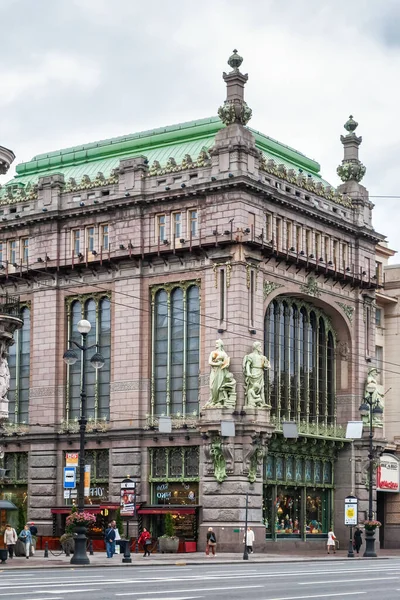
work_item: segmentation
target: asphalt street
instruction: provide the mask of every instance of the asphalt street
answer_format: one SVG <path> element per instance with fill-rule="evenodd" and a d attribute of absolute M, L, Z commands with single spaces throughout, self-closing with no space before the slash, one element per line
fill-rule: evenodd
<path fill-rule="evenodd" d="M 213 564 L 210 558 L 210 564 L 186 566 L 111 567 L 106 569 L 96 568 L 22 570 L 0 572 L 0 600 L 173 600 L 195 600 L 199 599 L 238 600 L 253 598 L 259 600 L 297 600 L 333 598 L 348 600 L 376 597 L 383 600 L 400 597 L 400 559 L 390 559 L 377 561 L 353 560 L 349 561 L 272 564 L 255 564 L 251 562 L 233 566 Z"/>

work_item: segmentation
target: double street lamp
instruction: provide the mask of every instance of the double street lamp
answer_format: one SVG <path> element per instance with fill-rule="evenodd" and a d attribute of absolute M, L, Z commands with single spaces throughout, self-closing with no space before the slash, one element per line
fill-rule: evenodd
<path fill-rule="evenodd" d="M 373 438 L 373 417 L 382 415 L 383 411 L 378 399 L 374 398 L 377 390 L 377 384 L 374 382 L 370 382 L 366 387 L 367 394 L 364 399 L 359 409 L 362 416 L 369 416 L 369 452 L 368 456 L 369 460 L 368 503 L 368 519 L 370 522 L 373 518 L 373 483 L 374 461 Z M 375 537 L 373 533 L 372 537 L 366 535 L 366 549 L 364 553 L 364 557 L 376 557 L 375 548 Z"/>
<path fill-rule="evenodd" d="M 86 351 L 95 348 L 96 350 L 90 360 L 92 367 L 97 370 L 103 367 L 105 362 L 103 356 L 97 351 L 97 344 L 87 345 L 87 337 L 91 329 L 91 323 L 87 320 L 83 319 L 78 322 L 77 329 L 81 336 L 82 343 L 78 343 L 72 340 L 68 343 L 73 345 L 80 351 L 81 365 L 80 413 L 79 424 L 80 443 L 79 456 L 79 468 L 78 503 L 78 513 L 83 513 L 85 506 L 84 486 L 85 464 L 85 438 L 87 421 L 86 410 L 86 380 L 85 365 Z M 75 547 L 73 556 L 71 559 L 71 564 L 82 565 L 90 563 L 86 550 L 86 527 L 82 527 L 75 538 Z M 63 354 L 63 359 L 67 365 L 72 365 L 76 363 L 79 357 L 75 349 L 70 348 Z"/>

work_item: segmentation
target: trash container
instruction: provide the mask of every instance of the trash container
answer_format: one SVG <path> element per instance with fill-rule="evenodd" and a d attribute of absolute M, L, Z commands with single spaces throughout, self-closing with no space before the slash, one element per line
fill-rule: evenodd
<path fill-rule="evenodd" d="M 0 559 L 1 563 L 5 563 L 8 557 L 8 550 L 6 549 L 0 549 Z"/>
<path fill-rule="evenodd" d="M 126 545 L 128 542 L 129 541 L 125 539 L 121 539 L 117 541 L 120 547 L 120 554 L 125 554 Z"/>

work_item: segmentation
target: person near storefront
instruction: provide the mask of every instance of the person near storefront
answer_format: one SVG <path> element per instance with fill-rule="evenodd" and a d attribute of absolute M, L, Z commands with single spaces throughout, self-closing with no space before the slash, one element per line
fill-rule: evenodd
<path fill-rule="evenodd" d="M 17 534 L 15 530 L 10 524 L 6 524 L 6 528 L 4 534 L 4 543 L 8 550 L 9 558 L 12 559 L 14 555 L 14 549 L 18 538 Z"/>

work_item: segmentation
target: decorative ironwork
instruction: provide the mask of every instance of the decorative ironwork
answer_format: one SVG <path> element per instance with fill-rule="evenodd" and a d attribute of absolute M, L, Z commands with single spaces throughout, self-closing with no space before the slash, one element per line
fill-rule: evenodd
<path fill-rule="evenodd" d="M 13 316 L 21 319 L 21 315 L 20 296 L 10 296 L 7 294 L 3 295 L 0 295 L 0 315 L 4 315 Z"/>
<path fill-rule="evenodd" d="M 150 448 L 150 473 L 149 482 L 155 482 L 159 481 L 168 482 L 199 481 L 199 447 L 187 447 Z"/>

